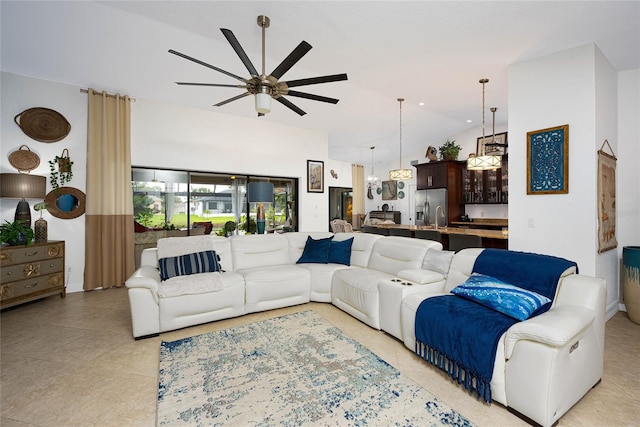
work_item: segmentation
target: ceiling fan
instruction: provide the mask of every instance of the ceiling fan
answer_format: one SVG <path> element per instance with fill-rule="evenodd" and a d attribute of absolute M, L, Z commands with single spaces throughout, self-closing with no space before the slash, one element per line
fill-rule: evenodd
<path fill-rule="evenodd" d="M 247 79 L 234 74 L 174 50 L 170 49 L 168 52 L 234 78 L 243 83 L 238 85 L 188 82 L 175 82 L 179 85 L 223 87 L 233 87 L 245 89 L 246 92 L 213 105 L 221 106 L 250 95 L 255 95 L 255 108 L 259 116 L 263 116 L 271 111 L 271 98 L 276 100 L 301 116 L 307 113 L 284 97 L 286 95 L 335 104 L 340 100 L 337 99 L 293 90 L 289 88 L 316 84 L 347 80 L 347 74 L 339 74 L 285 81 L 278 80 L 299 61 L 312 47 L 309 43 L 302 41 L 268 76 L 265 71 L 265 29 L 270 26 L 270 20 L 267 16 L 259 15 L 256 22 L 262 29 L 262 69 L 260 74 L 256 69 L 231 30 L 221 28 L 222 32 L 247 69 L 251 77 Z"/>

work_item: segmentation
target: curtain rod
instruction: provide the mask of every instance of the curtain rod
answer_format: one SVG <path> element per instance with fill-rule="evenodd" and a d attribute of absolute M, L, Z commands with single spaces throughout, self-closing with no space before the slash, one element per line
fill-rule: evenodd
<path fill-rule="evenodd" d="M 85 89 L 81 88 L 80 91 L 80 92 L 85 93 L 89 93 L 89 89 Z M 116 96 L 117 95 L 107 93 L 106 95 L 107 97 L 111 97 L 115 98 Z M 136 102 L 136 99 L 134 98 L 129 98 L 130 102 Z M 103 93 L 101 92 L 95 91 L 98 93 Z"/>

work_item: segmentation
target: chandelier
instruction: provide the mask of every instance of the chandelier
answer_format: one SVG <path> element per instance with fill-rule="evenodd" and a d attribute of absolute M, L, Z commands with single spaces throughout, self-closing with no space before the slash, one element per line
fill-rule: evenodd
<path fill-rule="evenodd" d="M 371 174 L 367 177 L 368 183 L 368 187 L 370 188 L 374 188 L 379 187 L 380 183 L 379 177 L 375 174 L 374 169 L 374 151 L 375 147 L 373 145 L 371 148 L 370 146 L 372 159 L 371 166 Z"/>
<path fill-rule="evenodd" d="M 404 98 L 398 98 L 399 103 L 400 107 L 400 134 L 399 132 L 400 138 L 400 156 L 399 169 L 389 171 L 389 180 L 407 180 L 413 178 L 412 169 L 403 169 L 402 166 L 402 103 L 404 100 Z"/>
<path fill-rule="evenodd" d="M 501 167 L 501 157 L 494 155 L 485 155 L 485 148 L 485 84 L 489 82 L 489 80 L 485 78 L 478 80 L 482 85 L 483 90 L 482 93 L 482 144 L 480 144 L 480 148 L 481 152 L 477 155 L 471 154 L 467 161 L 467 170 L 494 170 Z M 495 145 L 495 114 L 496 108 L 492 106 L 491 110 L 493 114 L 493 135 L 491 145 Z"/>

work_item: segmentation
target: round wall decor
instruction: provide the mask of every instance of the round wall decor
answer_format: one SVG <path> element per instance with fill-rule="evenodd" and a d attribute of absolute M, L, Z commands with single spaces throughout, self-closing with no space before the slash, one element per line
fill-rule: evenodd
<path fill-rule="evenodd" d="M 22 130 L 26 135 L 37 141 L 48 143 L 60 141 L 68 135 L 71 129 L 71 125 L 62 114 L 50 109 L 41 107 L 34 107 L 26 110 L 14 117 L 14 121 Z M 18 122 L 18 116 L 20 119 Z"/>
<path fill-rule="evenodd" d="M 10 164 L 20 172 L 26 171 L 28 172 L 32 170 L 37 168 L 40 163 L 40 159 L 38 155 L 30 150 L 28 146 L 22 144 L 19 149 L 9 154 L 8 159 Z"/>

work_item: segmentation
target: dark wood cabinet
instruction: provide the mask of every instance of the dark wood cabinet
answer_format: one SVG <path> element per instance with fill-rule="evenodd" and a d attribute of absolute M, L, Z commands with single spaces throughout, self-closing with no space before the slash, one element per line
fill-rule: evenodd
<path fill-rule="evenodd" d="M 459 221 L 461 216 L 465 211 L 465 203 L 463 195 L 463 173 L 465 169 L 466 161 L 439 161 L 414 165 L 417 170 L 417 181 L 416 185 L 418 190 L 424 190 L 442 188 L 447 189 L 447 201 L 448 223 L 450 224 L 455 221 Z"/>
<path fill-rule="evenodd" d="M 478 171 L 470 171 L 465 168 L 463 172 L 464 176 L 464 202 L 467 204 L 508 204 L 508 160 L 507 156 L 503 156 L 502 161 L 502 167 L 496 170 Z"/>

